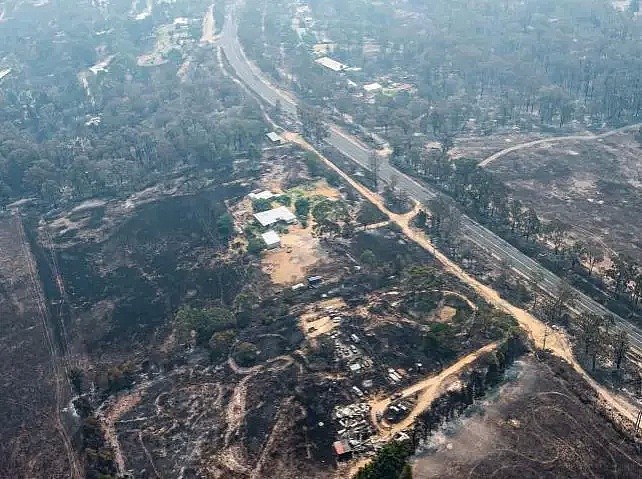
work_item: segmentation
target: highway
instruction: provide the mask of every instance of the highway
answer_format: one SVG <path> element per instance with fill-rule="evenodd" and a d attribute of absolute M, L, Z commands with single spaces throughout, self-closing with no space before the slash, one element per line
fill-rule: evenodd
<path fill-rule="evenodd" d="M 238 38 L 238 25 L 232 11 L 227 17 L 217 43 L 225 54 L 230 66 L 241 81 L 267 104 L 274 105 L 280 100 L 282 110 L 291 117 L 296 118 L 296 99 L 272 84 L 245 56 Z M 511 265 L 515 272 L 530 281 L 536 281 L 541 289 L 548 293 L 555 293 L 562 282 L 560 278 L 487 229 L 466 216 L 462 214 L 462 232 L 469 240 L 501 261 Z M 330 125 L 330 135 L 325 141 L 364 168 L 369 168 L 369 158 L 372 150 L 356 138 L 344 132 L 337 125 Z M 631 346 L 638 354 L 642 354 L 642 331 L 634 325 L 611 312 L 603 306 L 576 289 L 577 299 L 574 309 L 578 313 L 608 314 L 614 317 L 617 325 L 629 334 Z M 380 158 L 379 177 L 387 182 L 393 175 L 397 177 L 399 187 L 407 192 L 411 197 L 424 204 L 439 195 L 438 191 L 420 183 L 393 167 L 386 158 Z"/>

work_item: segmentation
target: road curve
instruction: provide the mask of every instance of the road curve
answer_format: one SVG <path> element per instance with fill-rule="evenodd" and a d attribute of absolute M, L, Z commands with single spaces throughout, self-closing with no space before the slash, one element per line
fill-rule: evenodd
<path fill-rule="evenodd" d="M 480 162 L 477 166 L 484 167 L 509 153 L 544 144 L 549 144 L 564 141 L 595 141 L 601 139 L 634 129 L 642 127 L 642 123 L 633 124 L 598 135 L 588 134 L 590 135 L 576 135 L 547 138 L 532 141 L 512 146 L 493 154 Z"/>
<path fill-rule="evenodd" d="M 233 9 L 226 18 L 218 43 L 225 55 L 229 64 L 241 81 L 260 98 L 272 106 L 279 100 L 283 110 L 295 118 L 297 106 L 296 99 L 271 83 L 246 57 L 238 38 L 238 27 Z M 556 292 L 562 282 L 560 278 L 489 230 L 462 214 L 462 231 L 469 240 L 498 259 L 511 265 L 512 269 L 527 280 L 536 282 L 543 291 L 550 293 Z M 380 158 L 379 175 L 382 180 L 388 181 L 393 175 L 397 177 L 398 185 L 417 201 L 424 204 L 440 195 L 438 191 L 417 181 L 394 167 L 384 158 Z M 362 142 L 341 130 L 337 125 L 331 125 L 329 136 L 325 141 L 364 168 L 369 168 L 369 157 L 372 150 L 365 146 Z M 617 324 L 629 334 L 632 348 L 642 355 L 642 331 L 636 326 L 609 311 L 608 309 L 582 293 L 576 290 L 578 299 L 575 308 L 578 313 L 608 314 L 614 317 Z M 569 137 L 560 137 L 556 139 L 537 140 L 528 144 L 518 145 L 493 155 L 497 158 L 519 147 L 523 148 L 547 141 L 569 139 Z M 640 126 L 632 125 L 602 135 L 577 138 L 598 139 Z"/>

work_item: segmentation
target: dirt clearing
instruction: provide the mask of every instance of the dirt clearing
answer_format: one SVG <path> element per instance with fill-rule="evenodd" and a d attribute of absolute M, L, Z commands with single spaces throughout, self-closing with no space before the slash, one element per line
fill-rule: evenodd
<path fill-rule="evenodd" d="M 213 3 L 205 13 L 202 24 L 202 35 L 200 41 L 201 44 L 210 44 L 214 43 L 215 39 L 214 33 L 215 31 L 214 7 Z"/>
<path fill-rule="evenodd" d="M 308 270 L 319 263 L 321 256 L 319 252 L 319 239 L 312 235 L 312 227 L 304 228 L 298 225 L 288 227 L 288 232 L 281 235 L 281 248 L 265 252 L 261 262 L 263 271 L 269 274 L 274 283 L 280 285 L 288 285 L 304 281 Z"/>
<path fill-rule="evenodd" d="M 377 415 L 383 413 L 391 402 L 390 398 L 375 400 L 371 402 L 371 418 L 374 424 L 380 427 L 379 438 L 387 439 L 411 426 L 416 418 L 429 407 L 432 402 L 453 383 L 454 377 L 460 373 L 482 355 L 494 351 L 497 347 L 498 343 L 492 343 L 460 359 L 437 375 L 426 378 L 405 389 L 401 393 L 401 398 L 409 398 L 417 395 L 417 399 L 411 412 L 405 419 L 393 425 L 388 424 L 384 421 L 379 425 L 377 421 Z"/>
<path fill-rule="evenodd" d="M 312 339 L 332 331 L 339 323 L 332 320 L 334 316 L 338 316 L 341 310 L 348 307 L 342 298 L 335 298 L 319 302 L 309 306 L 306 312 L 300 316 L 299 326 L 308 339 Z"/>

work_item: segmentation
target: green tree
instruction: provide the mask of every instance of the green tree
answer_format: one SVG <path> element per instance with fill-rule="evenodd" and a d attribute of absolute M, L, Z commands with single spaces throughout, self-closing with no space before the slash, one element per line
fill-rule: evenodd
<path fill-rule="evenodd" d="M 290 196 L 283 194 L 284 195 L 280 195 L 273 199 L 276 201 L 280 204 L 286 206 L 290 206 L 291 204 L 291 200 Z"/>
<path fill-rule="evenodd" d="M 244 367 L 248 367 L 252 366 L 257 363 L 258 357 L 258 351 L 257 347 L 253 344 L 248 342 L 240 342 L 236 347 L 234 353 L 234 359 L 240 366 Z"/>
<path fill-rule="evenodd" d="M 265 242 L 261 239 L 255 236 L 251 236 L 248 240 L 247 253 L 253 255 L 257 255 L 266 248 Z"/>
<path fill-rule="evenodd" d="M 258 198 L 260 199 L 254 199 L 252 202 L 253 211 L 256 213 L 270 210 L 272 207 L 272 201 L 268 199 Z"/>
<path fill-rule="evenodd" d="M 218 307 L 199 309 L 186 306 L 177 311 L 175 319 L 178 333 L 181 341 L 188 341 L 193 337 L 198 345 L 206 345 L 214 332 L 221 331 L 236 327 L 236 320 L 233 314 L 227 309 Z"/>
<path fill-rule="evenodd" d="M 372 268 L 376 263 L 376 257 L 372 250 L 368 249 L 365 249 L 361 254 L 359 258 L 361 263 L 365 265 L 366 265 L 367 268 Z"/>
<path fill-rule="evenodd" d="M 234 224 L 232 216 L 228 213 L 225 213 L 218 218 L 216 223 L 216 227 L 218 235 L 223 238 L 228 239 L 231 237 L 234 231 Z"/>
<path fill-rule="evenodd" d="M 304 197 L 298 197 L 294 203 L 295 211 L 298 217 L 303 220 L 308 218 L 310 211 L 310 202 L 308 198 Z"/>
<path fill-rule="evenodd" d="M 360 469 L 354 477 L 354 479 L 399 479 L 403 477 L 407 477 L 407 459 L 412 453 L 412 448 L 409 442 L 404 442 L 392 441 L 384 446 L 380 449 L 372 462 Z"/>
<path fill-rule="evenodd" d="M 421 229 L 425 229 L 427 222 L 427 214 L 425 210 L 421 209 L 417 214 L 415 218 L 416 225 Z"/>
<path fill-rule="evenodd" d="M 227 330 L 223 331 L 215 332 L 211 337 L 208 343 L 210 354 L 211 361 L 219 361 L 226 358 L 236 338 L 236 333 L 232 330 Z"/>

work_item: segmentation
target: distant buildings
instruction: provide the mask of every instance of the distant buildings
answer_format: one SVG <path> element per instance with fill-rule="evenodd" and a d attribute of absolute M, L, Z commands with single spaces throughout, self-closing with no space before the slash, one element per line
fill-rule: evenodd
<path fill-rule="evenodd" d="M 335 50 L 336 46 L 336 44 L 332 42 L 321 42 L 314 45 L 313 46 L 313 52 L 317 55 L 327 55 Z"/>
<path fill-rule="evenodd" d="M 6 76 L 7 76 L 11 73 L 12 69 L 10 68 L 6 68 L 8 69 L 0 70 L 0 80 L 1 80 Z"/>
<path fill-rule="evenodd" d="M 286 206 L 281 206 L 267 211 L 256 213 L 254 215 L 255 219 L 264 227 L 271 226 L 279 222 L 283 222 L 287 224 L 293 224 L 297 221 L 296 217 Z"/>

